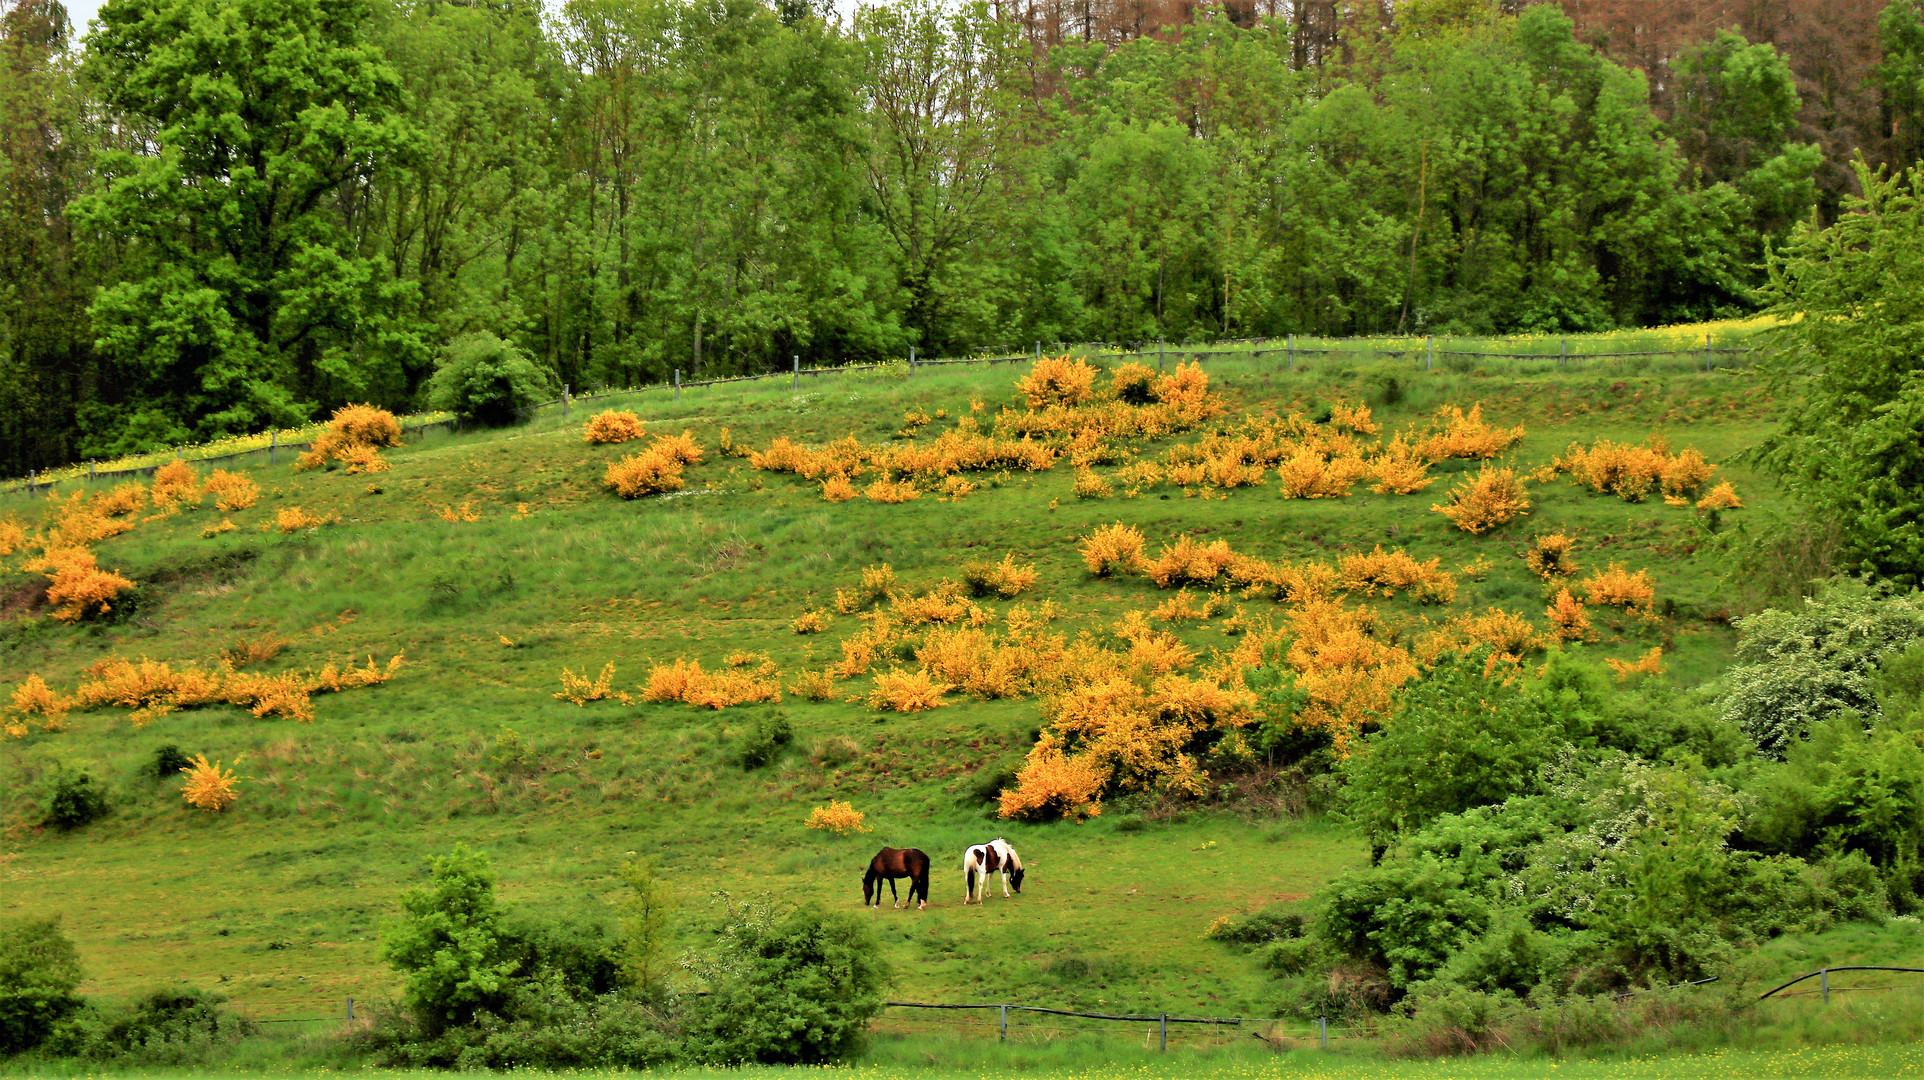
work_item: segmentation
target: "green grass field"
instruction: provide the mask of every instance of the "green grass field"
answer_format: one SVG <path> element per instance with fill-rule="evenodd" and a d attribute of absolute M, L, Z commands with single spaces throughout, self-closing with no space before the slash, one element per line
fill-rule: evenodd
<path fill-rule="evenodd" d="M 817 376 L 796 393 L 776 381 L 597 399 L 515 429 L 426 438 L 388 454 L 393 469 L 373 476 L 252 468 L 267 494 L 255 508 L 225 516 L 206 506 L 100 543 L 100 561 L 141 583 L 136 607 L 112 623 L 64 626 L 34 605 L 33 576 L 13 571 L 0 586 L 0 683 L 37 673 L 66 689 L 106 656 L 207 663 L 236 641 L 285 638 L 276 669 L 407 655 L 391 683 L 317 699 L 314 724 L 256 718 L 233 706 L 174 713 L 138 730 L 113 710 L 75 715 L 73 731 L 0 741 L 7 830 L 0 844 L 0 913 L 62 915 L 91 975 L 83 991 L 113 996 L 180 979 L 216 988 L 256 1018 L 335 1015 L 345 997 L 379 1002 L 396 984 L 375 957 L 378 928 L 430 857 L 464 841 L 493 855 L 508 903 L 598 914 L 627 852 L 654 856 L 675 886 L 689 943 L 714 891 L 761 891 L 855 908 L 866 858 L 881 844 L 921 846 L 936 859 L 931 909 L 872 915 L 899 975 L 895 998 L 1272 1017 L 1278 1005 L 1265 975 L 1201 935 L 1216 917 L 1298 899 L 1367 856 L 1345 826 L 1232 800 L 1175 813 L 1115 809 L 1085 824 L 1022 825 L 992 819 L 975 787 L 1021 759 L 1041 718 L 1036 700 L 969 701 L 917 714 L 878 714 L 860 703 L 784 701 L 797 743 L 775 766 L 745 773 L 728 754 L 751 711 L 555 700 L 559 672 L 616 666 L 616 685 L 632 690 L 656 661 L 762 651 L 785 671 L 824 664 L 857 622 L 838 615 L 825 635 L 795 636 L 787 623 L 883 561 L 914 589 L 954 576 L 964 560 L 1013 552 L 1042 572 L 1032 596 L 1060 604 L 1065 628 L 1098 627 L 1166 598 L 1145 579 L 1091 579 L 1076 553 L 1077 537 L 1117 519 L 1139 526 L 1155 546 L 1184 532 L 1229 540 L 1240 553 L 1297 559 L 1401 545 L 1452 570 L 1485 559 L 1489 568 L 1443 613 L 1399 599 L 1375 604 L 1405 619 L 1504 606 L 1542 623 L 1542 589 L 1518 555 L 1539 531 L 1575 534 L 1587 569 L 1613 560 L 1653 572 L 1665 618 L 1600 622 L 1600 654 L 1629 659 L 1662 642 L 1669 679 L 1695 686 L 1724 668 L 1748 588 L 1723 577 L 1696 514 L 1655 499 L 1633 505 L 1558 482 L 1532 486 L 1532 516 L 1476 538 L 1428 510 L 1469 463 L 1438 465 L 1443 482 L 1417 495 L 1283 501 L 1271 484 L 1203 500 L 1166 486 L 1136 499 L 1077 500 L 1070 467 L 998 478 L 960 502 L 826 503 L 812 485 L 715 452 L 724 426 L 736 444 L 889 437 L 910 407 L 957 416 L 1014 403 L 1017 364 Z M 1236 415 L 1367 399 L 1386 428 L 1423 420 L 1440 405 L 1482 403 L 1488 419 L 1527 426 L 1515 463 L 1541 466 L 1571 442 L 1664 435 L 1717 461 L 1748 503 L 1726 526 L 1778 512 L 1777 496 L 1734 456 L 1770 433 L 1777 404 L 1753 375 L 1677 361 L 1415 369 L 1406 360 L 1308 359 L 1291 372 L 1272 356 L 1212 360 L 1208 369 Z M 679 495 L 623 502 L 601 488 L 602 469 L 630 448 L 583 445 L 581 423 L 602 407 L 634 407 L 656 433 L 689 429 L 708 452 Z M 27 779 L 52 755 L 87 762 L 112 782 L 116 807 L 110 817 L 65 835 L 31 825 Z M 242 799 L 230 814 L 197 813 L 150 766 L 161 743 L 241 764 Z M 1897 925 L 1773 943 L 1766 955 L 1779 970 L 1924 953 Z M 1024 896 L 963 909 L 960 851 L 1006 834 L 1031 865 Z M 1917 1069 L 1912 1049 L 1840 1050 L 1814 1074 L 1766 1054 L 1747 1075 L 1886 1075 L 1857 1069 Z M 1221 1067 L 1361 1077 L 1387 1066 L 1291 1055 Z M 874 832 L 843 838 L 803 828 L 810 808 L 850 799 Z M 262 531 L 289 506 L 340 520 L 308 534 Z M 1423 1066 L 1436 1075 L 1517 1076 L 1495 1062 Z M 1181 631 L 1200 650 L 1226 647 L 1219 619 Z M 11 495 L 0 509 L 31 525 L 41 503 Z M 1738 1076 L 1707 1060 L 1702 1071 L 1610 1075 Z M 478 521 L 444 521 L 442 510 L 466 504 Z M 238 528 L 203 537 L 224 516 Z"/>

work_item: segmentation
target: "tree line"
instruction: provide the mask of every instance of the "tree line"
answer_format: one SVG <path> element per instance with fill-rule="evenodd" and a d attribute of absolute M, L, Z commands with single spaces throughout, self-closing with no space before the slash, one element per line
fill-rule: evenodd
<path fill-rule="evenodd" d="M 1757 306 L 1765 245 L 1833 198 L 1838 153 L 1904 154 L 1923 108 L 1924 34 L 1909 0 L 1883 12 L 1878 64 L 1853 72 L 1887 113 L 1866 137 L 1812 137 L 1810 80 L 1775 46 L 1724 27 L 1682 45 L 1610 51 L 1612 11 L 1462 0 L 1367 4 L 1056 6 L 893 0 L 842 16 L 804 0 L 573 0 L 548 14 L 530 0 L 108 0 L 82 38 L 56 0 L 8 0 L 0 25 L 0 468 L 12 471 L 308 420 L 348 401 L 415 407 L 449 342 L 482 333 L 508 340 L 554 381 L 582 386 L 740 373 L 1031 341 L 1404 332 L 1582 331 L 1719 316 Z"/>

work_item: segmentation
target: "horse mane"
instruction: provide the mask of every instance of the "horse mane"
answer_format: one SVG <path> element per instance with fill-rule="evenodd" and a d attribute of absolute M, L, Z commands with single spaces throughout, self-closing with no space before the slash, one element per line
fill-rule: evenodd
<path fill-rule="evenodd" d="M 1011 868 L 1018 870 L 1022 869 L 1021 859 L 1013 847 L 1003 838 L 999 838 L 991 843 L 999 845 Z"/>

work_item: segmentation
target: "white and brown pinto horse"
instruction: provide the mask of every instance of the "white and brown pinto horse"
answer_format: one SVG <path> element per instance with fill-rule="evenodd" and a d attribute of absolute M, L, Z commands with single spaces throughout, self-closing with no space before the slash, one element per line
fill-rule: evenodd
<path fill-rule="evenodd" d="M 972 902 L 980 903 L 986 899 L 990 876 L 1001 873 L 1005 897 L 1011 896 L 1011 885 L 1016 894 L 1020 894 L 1025 873 L 1020 857 L 1005 839 L 998 838 L 990 843 L 971 847 L 966 850 L 963 861 L 963 874 L 965 881 L 965 905 Z"/>

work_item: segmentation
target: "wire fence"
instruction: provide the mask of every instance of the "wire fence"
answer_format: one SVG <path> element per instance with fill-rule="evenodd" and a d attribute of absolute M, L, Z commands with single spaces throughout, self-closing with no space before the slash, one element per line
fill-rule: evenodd
<path fill-rule="evenodd" d="M 1015 1003 L 951 1003 L 888 1001 L 873 1026 L 878 1032 L 906 1035 L 941 1033 L 1002 1041 L 1066 1038 L 1095 1033 L 1141 1035 L 1144 1046 L 1167 1051 L 1172 1042 L 1180 1046 L 1222 1045 L 1252 1037 L 1275 1048 L 1327 1048 L 1333 1043 L 1372 1039 L 1377 1033 L 1372 1024 L 1332 1023 L 1328 1017 L 1228 1017 L 1190 1016 L 1168 1013 L 1101 1013 Z M 1758 1001 L 1820 995 L 1827 1006 L 1833 993 L 1914 990 L 1920 985 L 1832 985 L 1830 975 L 1842 972 L 1875 972 L 1897 974 L 1924 974 L 1924 968 L 1866 965 L 1842 965 L 1823 968 L 1784 982 L 1761 994 Z M 355 1023 L 357 1016 L 355 998 L 347 997 L 341 1014 L 251 1019 L 254 1024 Z M 1663 988 L 1674 991 L 1718 981 L 1714 977 Z M 1614 995 L 1620 1003 L 1637 995 L 1626 993 Z M 1815 979 L 1816 988 L 1792 989 Z"/>
<path fill-rule="evenodd" d="M 1403 361 L 1422 371 L 1473 372 L 1489 360 L 1530 361 L 1555 369 L 1588 368 L 1599 362 L 1683 357 L 1706 371 L 1749 366 L 1759 350 L 1749 345 L 1714 345 L 1708 334 L 1702 347 L 1602 352 L 1571 351 L 1569 339 L 1559 339 L 1557 351 L 1511 351 L 1454 347 L 1433 337 L 1403 341 L 1379 339 L 1300 339 L 1294 336 L 1221 340 L 1201 345 L 1140 342 L 1055 343 L 1047 354 L 1098 353 L 1106 358 L 1147 360 L 1153 356 L 1160 371 L 1172 363 L 1204 363 L 1228 358 L 1279 363 L 1283 370 L 1295 371 L 1310 359 L 1346 358 Z M 311 449 L 312 439 L 284 442 L 273 432 L 267 443 L 225 452 L 216 447 L 174 447 L 171 459 L 164 452 L 138 464 L 101 467 L 97 462 L 82 462 L 0 482 L 0 494 L 33 495 L 66 484 L 89 484 L 150 477 L 170 460 L 209 465 L 278 464 L 281 459 Z M 684 390 L 787 380 L 799 392 L 802 380 L 902 367 L 904 360 L 803 368 L 796 357 L 789 370 L 684 381 L 680 369 L 662 382 L 622 388 L 603 385 L 586 394 L 572 394 L 565 385 L 560 397 L 516 410 L 517 419 L 526 422 L 557 410 L 565 419 L 575 404 L 608 397 L 671 393 L 678 403 Z M 918 359 L 912 349 L 905 364 L 909 375 L 922 367 L 1007 364 L 1038 360 L 1045 354 L 1042 341 L 1025 350 L 989 350 L 962 357 Z M 464 430 L 461 418 L 405 418 L 401 421 L 404 437 Z"/>

